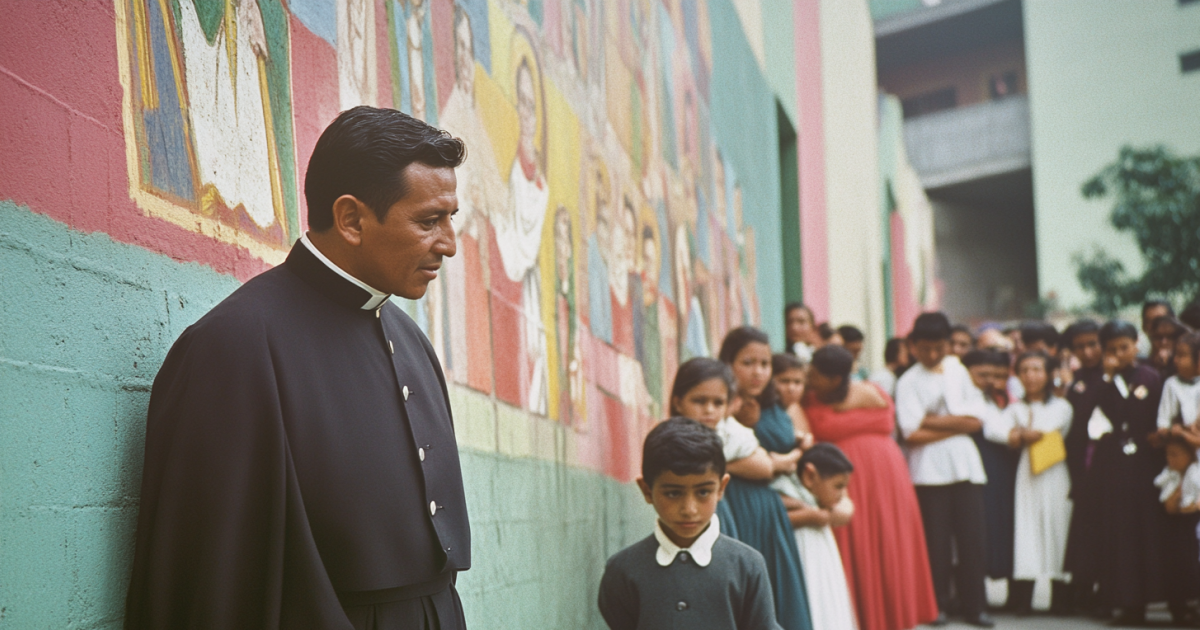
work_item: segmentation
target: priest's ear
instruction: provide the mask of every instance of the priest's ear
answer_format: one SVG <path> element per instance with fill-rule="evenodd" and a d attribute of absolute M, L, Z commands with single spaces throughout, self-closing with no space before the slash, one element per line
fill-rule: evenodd
<path fill-rule="evenodd" d="M 332 231 L 337 233 L 345 241 L 350 245 L 359 246 L 362 242 L 364 223 L 376 219 L 373 210 L 366 204 L 352 195 L 342 195 L 335 200 L 332 207 Z"/>

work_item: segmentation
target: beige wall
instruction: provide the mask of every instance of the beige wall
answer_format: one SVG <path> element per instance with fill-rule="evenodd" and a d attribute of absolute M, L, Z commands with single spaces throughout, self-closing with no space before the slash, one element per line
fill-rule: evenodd
<path fill-rule="evenodd" d="M 861 328 L 868 337 L 862 360 L 869 366 L 881 363 L 885 335 L 882 274 L 882 259 L 877 132 L 877 103 L 873 27 L 865 0 L 821 0 L 820 19 L 825 149 L 830 322 L 835 325 L 853 324 Z"/>

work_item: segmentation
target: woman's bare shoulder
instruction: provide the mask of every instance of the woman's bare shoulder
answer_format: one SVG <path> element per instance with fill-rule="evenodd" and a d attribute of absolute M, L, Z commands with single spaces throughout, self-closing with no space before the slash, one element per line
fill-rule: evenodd
<path fill-rule="evenodd" d="M 852 382 L 849 387 L 846 399 L 838 406 L 839 410 L 883 408 L 888 407 L 888 399 L 876 386 L 863 382 Z"/>

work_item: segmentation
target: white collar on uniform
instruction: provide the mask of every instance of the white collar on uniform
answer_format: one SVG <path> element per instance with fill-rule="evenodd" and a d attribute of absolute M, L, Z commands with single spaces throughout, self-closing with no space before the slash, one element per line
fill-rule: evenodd
<path fill-rule="evenodd" d="M 671 565 L 680 552 L 687 551 L 699 566 L 706 567 L 710 564 L 712 557 L 712 548 L 720 535 L 719 518 L 714 514 L 709 526 L 689 548 L 682 548 L 673 543 L 663 530 L 661 522 L 656 519 L 655 536 L 659 543 L 659 547 L 656 553 L 656 560 L 659 565 L 665 567 Z"/>
<path fill-rule="evenodd" d="M 340 276 L 360 288 L 369 293 L 370 297 L 360 309 L 364 310 L 374 310 L 383 304 L 390 296 L 371 287 L 349 274 L 323 255 L 311 241 L 306 232 L 300 240 L 316 258 Z"/>

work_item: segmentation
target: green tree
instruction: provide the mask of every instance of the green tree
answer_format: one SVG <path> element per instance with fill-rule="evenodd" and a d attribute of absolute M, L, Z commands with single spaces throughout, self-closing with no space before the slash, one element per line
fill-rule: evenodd
<path fill-rule="evenodd" d="M 1139 277 L 1131 277 L 1121 262 L 1098 250 L 1089 258 L 1076 255 L 1078 281 L 1094 298 L 1092 308 L 1101 313 L 1112 314 L 1126 306 L 1138 304 L 1150 297 L 1162 297 L 1179 302 L 1196 296 L 1200 291 L 1200 157 L 1177 157 L 1161 145 L 1140 150 L 1126 146 L 1120 150 L 1118 159 L 1083 184 L 1082 193 L 1086 199 L 1114 198 L 1115 204 L 1109 216 L 1110 224 L 1119 231 L 1132 232 L 1144 260 L 1144 273 Z"/>

